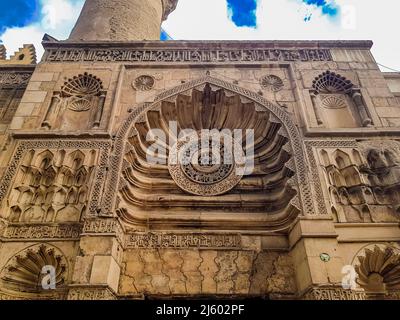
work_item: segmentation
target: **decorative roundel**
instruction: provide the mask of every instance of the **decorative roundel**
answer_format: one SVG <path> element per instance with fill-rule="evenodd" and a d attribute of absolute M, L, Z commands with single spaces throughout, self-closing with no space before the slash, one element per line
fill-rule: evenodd
<path fill-rule="evenodd" d="M 141 75 L 135 79 L 133 85 L 135 89 L 145 91 L 147 91 L 152 90 L 155 84 L 155 78 L 151 76 L 147 75 Z"/>
<path fill-rule="evenodd" d="M 245 165 L 245 159 L 242 147 L 231 135 L 218 132 L 210 132 L 206 133 L 196 132 L 185 136 L 177 141 L 175 145 L 171 148 L 169 156 L 169 171 L 176 184 L 185 191 L 195 195 L 208 196 L 220 195 L 227 192 L 232 189 L 239 183 L 243 176 Z"/>
<path fill-rule="evenodd" d="M 277 76 L 273 75 L 268 75 L 266 76 L 265 76 L 260 79 L 260 83 L 262 87 L 270 90 L 274 92 L 277 92 L 283 89 L 284 85 L 283 80 Z"/>
<path fill-rule="evenodd" d="M 342 97 L 334 96 L 328 96 L 324 98 L 322 98 L 321 102 L 323 106 L 324 107 L 330 109 L 339 109 L 346 108 L 347 106 L 346 102 Z"/>

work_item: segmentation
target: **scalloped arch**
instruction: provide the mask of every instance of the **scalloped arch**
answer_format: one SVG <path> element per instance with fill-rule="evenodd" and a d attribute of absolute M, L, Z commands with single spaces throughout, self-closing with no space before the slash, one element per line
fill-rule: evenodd
<path fill-rule="evenodd" d="M 255 92 L 235 85 L 215 77 L 206 76 L 167 90 L 155 96 L 153 102 L 141 104 L 134 110 L 124 122 L 120 128 L 115 138 L 114 149 L 110 161 L 111 170 L 107 180 L 103 199 L 101 209 L 103 215 L 111 216 L 116 208 L 117 189 L 119 184 L 119 173 L 123 165 L 123 158 L 125 142 L 132 127 L 141 117 L 147 111 L 153 108 L 160 102 L 171 98 L 179 94 L 207 83 L 211 85 L 219 87 L 245 97 L 254 102 L 271 113 L 277 121 L 281 123 L 289 140 L 293 152 L 296 169 L 296 174 L 299 191 L 299 196 L 303 205 L 303 214 L 310 215 L 315 214 L 311 188 L 309 184 L 309 180 L 302 140 L 299 132 L 295 124 L 288 113 L 278 106 L 267 100 Z"/>

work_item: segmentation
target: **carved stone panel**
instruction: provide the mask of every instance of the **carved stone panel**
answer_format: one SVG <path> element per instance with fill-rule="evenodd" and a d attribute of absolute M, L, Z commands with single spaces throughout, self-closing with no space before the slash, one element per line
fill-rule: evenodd
<path fill-rule="evenodd" d="M 241 214 L 261 218 L 265 228 L 269 222 L 275 227 L 287 226 L 299 212 L 299 207 L 295 205 L 298 194 L 295 185 L 295 169 L 292 150 L 289 143 L 288 135 L 280 120 L 270 112 L 253 101 L 211 83 L 205 83 L 157 103 L 143 111 L 132 125 L 129 136 L 125 145 L 118 213 L 127 223 L 140 224 L 147 223 L 148 218 L 163 220 L 163 210 L 167 209 L 172 223 L 193 219 L 198 213 L 204 211 L 203 218 L 213 220 L 210 216 L 220 214 L 231 223 Z M 215 222 L 215 226 L 224 227 Z M 241 139 L 237 140 L 239 132 Z M 190 130 L 191 134 L 185 134 Z"/>
<path fill-rule="evenodd" d="M 78 222 L 85 213 L 92 215 L 96 214 L 100 194 L 105 176 L 109 146 L 109 142 L 69 141 L 32 141 L 20 142 L 16 150 L 14 157 L 0 182 L 0 202 L 2 202 L 2 217 L 12 222 L 38 223 L 69 222 Z"/>
<path fill-rule="evenodd" d="M 55 92 L 52 98 L 45 117 L 41 126 L 48 129 L 58 129 L 67 131 L 82 130 L 99 127 L 101 123 L 106 95 L 101 80 L 91 74 L 85 73 L 74 77 L 65 82 L 60 92 Z"/>
<path fill-rule="evenodd" d="M 9 124 L 12 120 L 21 100 L 32 73 L 26 72 L 0 72 L 0 124 Z"/>
<path fill-rule="evenodd" d="M 325 148 L 318 149 L 318 156 L 323 172 L 324 179 L 321 184 L 329 186 L 324 191 L 329 194 L 330 204 L 330 210 L 338 222 L 396 222 L 400 220 L 399 211 L 400 201 L 399 203 L 398 187 L 400 180 L 398 169 L 399 145 L 393 141 L 366 141 L 357 144 L 353 143 L 353 148 L 346 147 L 346 143 L 337 143 L 337 148 L 332 148 L 332 142 L 326 144 Z M 321 183 L 316 176 L 316 190 L 318 190 Z"/>
<path fill-rule="evenodd" d="M 52 246 L 45 244 L 38 244 L 23 250 L 11 258 L 3 268 L 0 274 L 1 292 L 5 294 L 15 295 L 21 299 L 32 297 L 33 298 L 40 298 L 40 295 L 47 299 L 56 298 L 65 290 L 68 279 L 68 263 L 62 252 L 58 249 Z M 52 268 L 54 277 L 51 282 L 44 277 L 50 272 L 43 272 L 44 268 Z M 54 290 L 48 290 L 51 286 Z"/>

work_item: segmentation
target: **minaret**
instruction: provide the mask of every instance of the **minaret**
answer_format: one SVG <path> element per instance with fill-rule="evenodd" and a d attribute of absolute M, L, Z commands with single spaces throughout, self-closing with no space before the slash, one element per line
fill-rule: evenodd
<path fill-rule="evenodd" d="M 161 24 L 176 7 L 178 0 L 86 0 L 79 18 L 69 38 L 70 41 L 110 41 L 159 40 L 160 36 Z"/>

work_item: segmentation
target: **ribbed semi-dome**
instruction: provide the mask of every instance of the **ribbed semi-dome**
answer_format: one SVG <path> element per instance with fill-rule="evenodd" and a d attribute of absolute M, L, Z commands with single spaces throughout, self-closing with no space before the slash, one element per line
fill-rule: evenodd
<path fill-rule="evenodd" d="M 288 142 L 280 123 L 268 110 L 237 94 L 207 84 L 202 87 L 191 90 L 166 101 L 160 102 L 156 107 L 146 111 L 139 121 L 135 123 L 126 150 L 123 173 L 124 181 L 121 191 L 120 211 L 126 217 L 145 211 L 156 211 L 161 208 L 170 208 L 176 212 L 193 214 L 207 210 L 235 213 L 266 213 L 284 221 L 289 216 L 297 215 L 298 211 L 290 204 L 296 193 L 288 181 L 294 174 L 287 163 L 292 161 Z M 250 175 L 236 174 L 236 169 L 243 169 L 247 154 L 246 148 L 253 147 L 246 144 L 245 133 L 238 151 L 233 154 L 235 160 L 232 167 L 223 162 L 219 165 L 171 164 L 171 155 L 180 151 L 180 136 L 183 129 L 191 129 L 195 132 L 205 129 L 229 130 L 242 129 L 243 133 L 247 129 L 254 129 L 254 170 Z M 167 151 L 161 164 L 151 164 L 146 157 L 146 152 L 156 140 L 152 129 L 161 129 L 167 138 L 174 129 L 168 125 L 173 121 L 177 121 L 177 131 L 173 139 L 179 145 L 176 149 L 171 147 L 175 144 L 159 139 L 157 143 L 166 147 Z M 196 140 L 184 135 L 185 146 Z M 221 146 L 231 139 L 236 146 L 238 142 L 231 136 L 221 142 Z M 194 158 L 202 153 L 202 148 L 199 153 L 195 153 Z"/>

